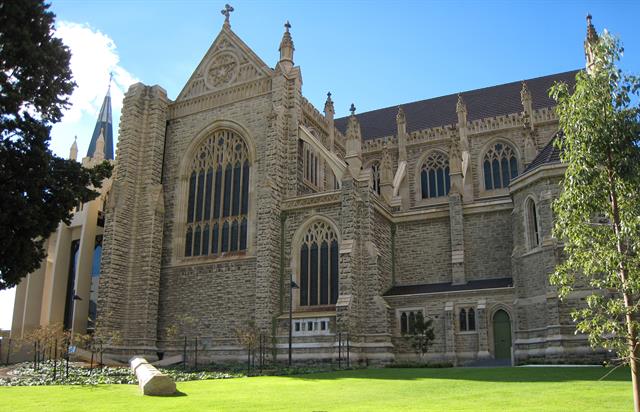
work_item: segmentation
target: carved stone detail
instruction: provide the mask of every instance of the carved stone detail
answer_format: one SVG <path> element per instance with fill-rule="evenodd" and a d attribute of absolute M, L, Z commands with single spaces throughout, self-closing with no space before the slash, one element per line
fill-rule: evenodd
<path fill-rule="evenodd" d="M 223 51 L 213 57 L 205 72 L 206 73 L 205 80 L 208 87 L 212 89 L 216 89 L 232 83 L 237 76 L 239 67 L 238 59 L 234 53 L 227 51 Z"/>

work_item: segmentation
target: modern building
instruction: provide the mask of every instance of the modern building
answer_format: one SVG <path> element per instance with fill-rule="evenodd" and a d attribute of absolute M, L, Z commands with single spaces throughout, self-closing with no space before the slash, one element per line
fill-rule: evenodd
<path fill-rule="evenodd" d="M 433 320 L 435 341 L 426 358 L 464 363 L 486 360 L 569 362 L 602 357 L 602 352 L 592 352 L 584 335 L 577 334 L 569 313 L 588 293 L 578 291 L 562 302 L 547 279 L 561 257 L 561 247 L 551 233 L 553 221 L 551 206 L 564 170 L 552 141 L 559 136 L 558 121 L 548 91 L 553 82 L 573 83 L 577 70 L 359 113 L 352 103 L 349 117 L 336 118 L 330 93 L 321 113 L 302 94 L 302 68 L 294 64 L 294 45 L 288 22 L 279 46 L 280 58 L 272 68 L 232 31 L 227 8 L 222 29 L 177 98 L 171 101 L 161 86 L 133 85 L 124 98 L 113 181 L 102 189 L 106 195 L 82 207 L 71 226 L 62 225 L 48 243 L 49 257 L 18 289 L 14 328 L 16 332 L 54 319 L 79 332 L 92 328 L 91 303 L 97 290 L 98 333 L 118 333 L 123 339 L 108 349 L 118 356 L 182 351 L 182 337 L 199 338 L 202 358 L 226 360 L 244 357 L 236 332 L 254 326 L 268 337 L 274 356 L 286 360 L 290 326 L 294 360 L 335 360 L 339 353 L 339 339 L 348 339 L 352 361 L 374 364 L 415 358 L 406 338 L 413 332 L 418 314 Z M 105 145 L 94 135 L 87 162 L 109 157 L 111 126 L 99 126 Z M 94 262 L 102 245 L 99 287 L 92 285 Z M 589 19 L 586 52 L 596 34 Z M 98 121 L 111 117 L 105 108 Z"/>
<path fill-rule="evenodd" d="M 44 245 L 47 256 L 38 270 L 28 275 L 18 286 L 16 290 L 11 332 L 12 338 L 21 338 L 37 327 L 55 324 L 61 324 L 65 328 L 82 334 L 95 329 L 98 287 L 103 237 L 104 215 L 104 205 L 111 186 L 111 178 L 103 182 L 99 197 L 76 207 L 70 224 L 60 223 L 56 232 L 51 235 Z M 110 92 L 106 93 L 87 154 L 82 160 L 84 167 L 91 167 L 105 160 L 114 161 L 111 101 Z M 70 150 L 70 159 L 77 160 L 78 151 L 75 140 Z"/>

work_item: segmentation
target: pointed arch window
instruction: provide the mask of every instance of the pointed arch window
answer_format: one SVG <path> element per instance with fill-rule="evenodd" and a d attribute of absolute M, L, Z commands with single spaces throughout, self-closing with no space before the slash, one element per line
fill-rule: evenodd
<path fill-rule="evenodd" d="M 242 137 L 229 130 L 218 130 L 207 137 L 196 150 L 188 172 L 187 210 L 184 257 L 207 256 L 217 256 L 223 253 L 246 251 L 247 247 L 247 229 L 249 186 L 251 170 L 247 147 Z"/>
<path fill-rule="evenodd" d="M 333 305 L 337 302 L 339 269 L 338 240 L 337 235 L 327 223 L 319 221 L 310 225 L 303 238 L 300 248 L 300 265 L 299 269 L 300 281 L 299 306 Z"/>
<path fill-rule="evenodd" d="M 433 152 L 426 158 L 421 167 L 420 180 L 421 195 L 422 199 L 427 199 L 440 197 L 448 195 L 450 188 L 449 159 L 443 152 Z"/>
<path fill-rule="evenodd" d="M 485 190 L 494 190 L 508 187 L 510 181 L 518 176 L 518 163 L 515 151 L 510 145 L 503 143 L 495 143 L 485 154 L 483 158 L 483 169 Z"/>

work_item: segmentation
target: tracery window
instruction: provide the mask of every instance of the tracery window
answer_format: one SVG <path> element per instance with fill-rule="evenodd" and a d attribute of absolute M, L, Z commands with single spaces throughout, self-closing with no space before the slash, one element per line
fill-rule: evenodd
<path fill-rule="evenodd" d="M 459 331 L 476 331 L 475 318 L 475 312 L 472 306 L 467 308 L 461 308 L 459 312 Z"/>
<path fill-rule="evenodd" d="M 338 298 L 339 256 L 337 235 L 327 223 L 322 221 L 317 221 L 309 226 L 303 238 L 300 248 L 300 267 L 299 302 L 300 306 L 307 306 L 335 304 Z"/>
<path fill-rule="evenodd" d="M 526 220 L 525 225 L 527 236 L 529 249 L 535 249 L 539 244 L 538 217 L 535 203 L 532 198 L 528 198 L 525 204 L 525 218 Z"/>
<path fill-rule="evenodd" d="M 432 152 L 425 160 L 422 165 L 420 174 L 421 190 L 422 199 L 429 199 L 448 195 L 450 188 L 449 161 L 446 155 L 441 152 Z"/>
<path fill-rule="evenodd" d="M 185 257 L 196 256 L 219 255 L 225 253 L 243 251 L 247 249 L 247 237 L 250 165 L 246 144 L 240 136 L 229 130 L 220 130 L 207 137 L 196 151 L 191 164 L 188 187 L 186 236 L 184 253 Z"/>
<path fill-rule="evenodd" d="M 371 164 L 372 175 L 371 173 L 371 185 L 375 193 L 379 194 L 380 196 L 380 162 L 376 161 Z"/>
<path fill-rule="evenodd" d="M 509 145 L 501 143 L 497 143 L 485 153 L 483 160 L 483 166 L 485 189 L 490 190 L 505 188 L 509 185 L 510 181 L 518 175 L 518 163 L 514 149 Z"/>

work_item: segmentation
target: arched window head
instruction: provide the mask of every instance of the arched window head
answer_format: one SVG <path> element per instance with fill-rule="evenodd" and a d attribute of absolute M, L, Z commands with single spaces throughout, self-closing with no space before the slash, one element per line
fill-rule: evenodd
<path fill-rule="evenodd" d="M 225 252 L 237 252 L 246 250 L 248 205 L 249 199 L 249 186 L 250 164 L 247 147 L 243 139 L 231 130 L 219 130 L 209 135 L 196 149 L 187 172 L 188 182 L 184 257 L 216 255 Z"/>
<path fill-rule="evenodd" d="M 525 203 L 525 227 L 527 238 L 527 245 L 529 249 L 533 249 L 539 246 L 540 242 L 540 239 L 538 227 L 538 220 L 536 204 L 532 198 L 528 198 Z"/>
<path fill-rule="evenodd" d="M 338 296 L 338 283 L 339 271 L 338 267 L 339 257 L 337 235 L 325 221 L 317 221 L 310 225 L 303 236 L 300 248 L 300 284 L 300 293 L 299 306 L 310 306 L 336 304 Z"/>
<path fill-rule="evenodd" d="M 373 188 L 374 192 L 380 195 L 380 162 L 376 161 L 374 161 L 371 165 L 371 187 Z"/>
<path fill-rule="evenodd" d="M 432 152 L 425 160 L 421 166 L 420 179 L 421 195 L 422 199 L 428 199 L 440 197 L 448 195 L 450 188 L 449 161 L 447 156 L 440 152 Z"/>
<path fill-rule="evenodd" d="M 485 154 L 483 158 L 483 169 L 485 190 L 494 190 L 508 187 L 510 181 L 518 176 L 518 163 L 514 149 L 510 145 L 502 143 L 495 143 Z"/>

